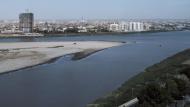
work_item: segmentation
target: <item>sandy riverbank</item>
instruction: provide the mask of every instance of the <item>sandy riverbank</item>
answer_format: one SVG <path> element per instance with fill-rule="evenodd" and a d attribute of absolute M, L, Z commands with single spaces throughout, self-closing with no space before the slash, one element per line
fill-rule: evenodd
<path fill-rule="evenodd" d="M 112 47 L 122 45 L 123 43 L 116 42 L 112 42 L 94 41 L 76 41 L 74 42 L 26 42 L 6 43 L 0 43 L 0 73 L 5 73 L 11 71 L 28 67 L 40 64 L 47 62 L 52 59 L 63 56 L 69 54 L 80 52 L 88 50 L 92 50 L 96 51 Z"/>

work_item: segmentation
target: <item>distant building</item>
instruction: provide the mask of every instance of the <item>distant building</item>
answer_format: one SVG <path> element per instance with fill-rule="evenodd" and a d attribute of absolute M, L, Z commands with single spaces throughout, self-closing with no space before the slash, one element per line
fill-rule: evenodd
<path fill-rule="evenodd" d="M 119 24 L 113 23 L 115 24 L 110 24 L 109 29 L 110 31 L 115 32 L 119 32 Z"/>
<path fill-rule="evenodd" d="M 129 25 L 129 31 L 132 31 L 133 33 L 133 31 L 137 32 L 144 31 L 144 24 L 140 22 L 130 22 Z"/>
<path fill-rule="evenodd" d="M 82 33 L 86 33 L 87 32 L 87 28 L 82 26 L 79 26 L 78 28 L 78 32 Z"/>
<path fill-rule="evenodd" d="M 116 32 L 136 32 L 149 31 L 150 29 L 150 27 L 151 25 L 147 23 L 139 22 L 119 22 L 118 24 L 114 23 L 115 24 L 110 24 L 109 27 L 109 31 Z"/>
<path fill-rule="evenodd" d="M 32 33 L 33 29 L 34 17 L 33 13 L 21 13 L 19 16 L 19 29 L 24 33 Z"/>
<path fill-rule="evenodd" d="M 130 28 L 129 23 L 125 22 L 121 22 L 119 26 L 120 32 L 129 32 L 129 26 Z"/>

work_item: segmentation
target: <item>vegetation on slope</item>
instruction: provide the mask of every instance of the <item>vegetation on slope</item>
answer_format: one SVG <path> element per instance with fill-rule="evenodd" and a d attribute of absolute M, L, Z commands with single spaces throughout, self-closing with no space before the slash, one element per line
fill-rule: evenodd
<path fill-rule="evenodd" d="M 159 63 L 145 69 L 145 71 L 132 78 L 126 82 L 119 88 L 115 91 L 109 95 L 103 98 L 101 98 L 95 101 L 94 104 L 90 104 L 89 106 L 96 107 L 115 107 L 127 102 L 128 101 L 134 98 L 138 97 L 140 101 L 140 106 L 146 105 L 146 107 L 150 106 L 151 107 L 157 105 L 156 107 L 160 107 L 166 105 L 167 105 L 176 99 L 180 99 L 184 94 L 189 94 L 188 90 L 190 90 L 189 86 L 190 72 L 190 65 L 186 64 L 188 65 L 183 64 L 185 61 L 190 60 L 190 49 L 188 49 L 173 56 L 168 58 L 165 60 Z"/>

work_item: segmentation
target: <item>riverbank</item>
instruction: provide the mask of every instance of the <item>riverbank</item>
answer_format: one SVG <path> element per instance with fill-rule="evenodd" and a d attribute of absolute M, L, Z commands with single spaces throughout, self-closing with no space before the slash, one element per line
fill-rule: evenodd
<path fill-rule="evenodd" d="M 135 98 L 140 96 L 140 98 L 144 96 L 146 96 L 146 98 L 148 98 L 146 94 L 141 92 L 147 88 L 147 85 L 154 83 L 155 85 L 159 87 L 159 84 L 165 91 L 163 84 L 168 84 L 168 82 L 172 82 L 172 84 L 181 83 L 179 86 L 179 84 L 171 86 L 169 87 L 172 89 L 176 89 L 163 94 L 164 95 L 168 95 L 163 97 L 169 98 L 171 97 L 170 101 L 179 100 L 183 100 L 183 95 L 185 95 L 190 94 L 189 79 L 190 79 L 189 75 L 190 65 L 190 49 L 187 49 L 164 60 L 147 68 L 141 73 L 132 78 L 127 81 L 120 87 L 115 91 L 104 97 L 98 99 L 92 104 L 87 105 L 90 107 L 114 107 L 119 106 Z M 187 82 L 187 84 L 181 85 L 183 82 Z M 160 101 L 163 99 L 156 99 Z M 167 102 L 167 99 L 163 100 Z M 180 91 L 175 91 L 178 90 L 178 87 Z M 150 93 L 150 90 L 147 92 Z M 155 99 L 151 98 L 151 100 Z M 143 106 L 139 105 L 139 107 Z M 161 104 L 162 102 L 158 103 Z M 142 99 L 145 100 L 147 99 Z"/>
<path fill-rule="evenodd" d="M 160 31 L 150 31 L 134 32 L 98 32 L 92 33 L 94 32 L 80 33 L 41 33 L 45 36 L 48 37 L 52 37 L 67 36 L 87 36 L 100 35 L 98 36 L 105 35 L 123 35 L 138 34 L 151 33 L 155 33 L 168 32 L 172 32 L 183 31 L 181 30 L 169 31 L 165 31 L 164 30 Z M 32 37 L 30 38 L 35 37 L 44 37 L 42 36 L 19 36 L 19 34 L 0 34 L 0 38 L 19 38 L 19 37 L 23 38 L 23 37 L 25 38 Z"/>
<path fill-rule="evenodd" d="M 71 42 L 27 42 L 7 43 L 0 43 L 0 73 L 6 73 L 12 71 L 41 64 L 47 62 L 48 62 L 59 57 L 69 54 L 81 52 L 87 53 L 87 55 L 88 55 L 97 51 L 109 48 L 111 47 L 123 45 L 123 43 L 119 42 L 113 42 L 95 41 L 75 41 Z"/>
<path fill-rule="evenodd" d="M 160 30 L 162 31 L 148 31 L 134 32 L 98 32 L 92 33 L 94 32 L 90 33 L 92 32 L 82 33 L 54 33 L 44 34 L 44 36 L 49 36 L 47 37 L 56 36 L 81 36 L 79 35 L 85 36 L 83 35 L 89 36 L 98 35 L 102 36 L 100 35 L 126 35 L 135 34 L 154 33 L 169 32 L 181 31 L 182 30 L 168 31 Z"/>

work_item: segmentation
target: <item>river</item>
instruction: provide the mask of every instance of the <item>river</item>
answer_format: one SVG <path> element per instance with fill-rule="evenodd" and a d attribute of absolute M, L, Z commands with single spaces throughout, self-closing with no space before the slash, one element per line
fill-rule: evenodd
<path fill-rule="evenodd" d="M 0 38 L 0 42 L 23 42 L 56 41 L 75 41 L 73 40 L 82 41 L 91 40 L 114 41 L 124 41 L 130 43 L 123 46 L 117 47 L 112 48 L 101 51 L 91 55 L 86 58 L 80 60 L 74 61 L 70 60 L 70 56 L 65 56 L 52 63 L 45 64 L 1 75 L 0 76 L 0 106 L 3 107 L 82 107 L 100 97 L 104 96 L 108 94 L 119 87 L 123 83 L 133 76 L 143 71 L 147 67 L 164 59 L 174 54 L 190 47 L 190 31 L 184 31 L 182 32 L 175 32 L 153 33 L 140 33 L 134 34 L 112 35 L 77 36 L 55 37 L 47 37 L 25 38 Z"/>

